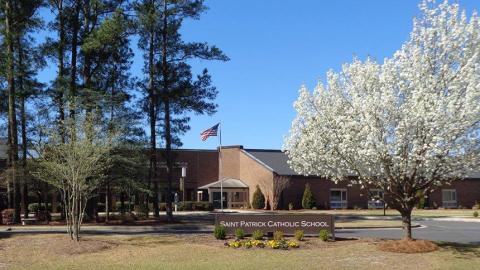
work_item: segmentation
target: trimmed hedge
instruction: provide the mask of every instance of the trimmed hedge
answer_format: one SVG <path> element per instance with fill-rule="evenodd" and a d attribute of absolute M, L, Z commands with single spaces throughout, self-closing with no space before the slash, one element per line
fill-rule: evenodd
<path fill-rule="evenodd" d="M 30 203 L 28 206 L 29 213 L 30 212 L 44 211 L 46 210 L 51 211 L 51 203 L 47 203 L 47 209 L 45 209 L 45 205 L 46 204 L 42 203 L 40 205 L 37 203 Z"/>
<path fill-rule="evenodd" d="M 209 202 L 205 202 L 203 201 L 199 202 L 195 201 L 186 201 L 184 202 L 179 202 L 178 205 L 177 209 L 180 211 L 212 211 L 213 209 L 213 204 Z M 165 205 L 163 202 L 163 209 L 165 209 Z M 160 208 L 162 209 L 162 204 L 160 204 Z"/>

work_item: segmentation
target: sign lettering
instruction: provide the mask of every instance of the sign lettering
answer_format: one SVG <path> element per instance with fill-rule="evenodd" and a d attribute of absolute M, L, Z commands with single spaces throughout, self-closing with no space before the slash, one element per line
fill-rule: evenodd
<path fill-rule="evenodd" d="M 256 230 L 261 230 L 265 233 L 272 232 L 279 230 L 287 234 L 293 234 L 297 230 L 302 230 L 307 234 L 318 234 L 321 229 L 325 229 L 334 235 L 334 215 L 316 214 L 229 214 L 223 213 L 216 215 L 215 224 L 224 226 L 228 234 L 233 234 L 237 228 L 243 229 L 245 233 L 251 233 Z"/>

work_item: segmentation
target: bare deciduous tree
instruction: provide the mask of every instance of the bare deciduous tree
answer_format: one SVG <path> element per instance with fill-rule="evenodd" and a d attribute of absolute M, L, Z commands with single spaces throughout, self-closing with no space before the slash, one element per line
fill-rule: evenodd
<path fill-rule="evenodd" d="M 63 142 L 60 136 L 53 134 L 50 143 L 39 149 L 40 158 L 36 162 L 36 168 L 34 175 L 38 178 L 58 188 L 61 192 L 67 224 L 67 231 L 72 240 L 78 241 L 82 222 L 84 218 L 85 209 L 87 201 L 91 197 L 94 190 L 100 186 L 104 178 L 104 173 L 110 165 L 109 153 L 112 143 L 110 139 L 100 136 L 90 119 L 80 120 L 78 116 L 74 123 L 65 125 L 65 133 L 67 140 Z"/>
<path fill-rule="evenodd" d="M 283 191 L 290 185 L 290 178 L 286 176 L 283 176 L 275 174 L 273 178 L 273 183 L 272 204 L 272 210 L 277 210 L 280 202 Z"/>

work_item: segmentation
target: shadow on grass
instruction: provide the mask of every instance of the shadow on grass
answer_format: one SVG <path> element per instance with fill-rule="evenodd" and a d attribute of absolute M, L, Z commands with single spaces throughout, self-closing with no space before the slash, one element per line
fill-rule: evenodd
<path fill-rule="evenodd" d="M 158 236 L 142 236 L 144 237 L 140 237 L 128 238 L 123 241 L 124 244 L 127 244 L 135 246 L 145 246 L 164 245 L 175 245 L 183 242 L 183 240 L 178 238 L 162 238 Z"/>
<path fill-rule="evenodd" d="M 11 233 L 7 232 L 0 232 L 0 240 L 9 238 L 13 235 Z"/>
<path fill-rule="evenodd" d="M 467 244 L 460 243 L 444 242 L 441 242 L 437 243 L 439 247 L 446 251 L 451 251 L 455 257 L 460 258 L 468 259 L 469 258 L 476 258 L 480 257 L 480 242 L 476 242 Z"/>

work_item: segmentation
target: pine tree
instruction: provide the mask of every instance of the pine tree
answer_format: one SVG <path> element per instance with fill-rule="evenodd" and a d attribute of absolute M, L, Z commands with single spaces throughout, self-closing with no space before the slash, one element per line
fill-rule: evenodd
<path fill-rule="evenodd" d="M 156 163 L 156 146 L 157 126 L 156 122 L 159 118 L 163 121 L 161 134 L 164 139 L 165 150 L 164 155 L 167 171 L 167 182 L 166 207 L 168 220 L 173 220 L 172 209 L 172 186 L 174 161 L 172 151 L 172 147 L 179 144 L 179 140 L 175 141 L 175 133 L 182 133 L 189 129 L 188 122 L 190 118 L 185 116 L 186 113 L 193 112 L 197 114 L 213 114 L 216 110 L 215 100 L 217 93 L 216 88 L 211 85 L 211 79 L 206 69 L 195 78 L 187 61 L 192 59 L 199 58 L 206 60 L 214 60 L 227 61 L 228 59 L 221 50 L 214 46 L 210 46 L 205 43 L 191 42 L 186 42 L 181 39 L 180 29 L 184 20 L 188 18 L 197 19 L 206 8 L 201 0 L 174 1 L 170 0 L 142 0 L 137 3 L 136 7 L 140 40 L 138 45 L 145 53 L 145 71 L 148 75 L 145 88 L 148 92 L 148 115 L 150 120 L 151 146 L 151 161 L 152 167 L 150 179 L 155 185 L 157 172 Z M 154 194 L 154 205 L 157 205 L 157 195 Z M 156 185 L 153 190 L 157 191 Z"/>
<path fill-rule="evenodd" d="M 25 100 L 28 81 L 24 63 L 28 62 L 29 58 L 24 57 L 23 40 L 28 32 L 32 30 L 41 21 L 34 16 L 42 4 L 42 0 L 4 0 L 0 2 L 0 13 L 2 17 L 3 29 L 3 38 L 5 49 L 5 66 L 8 89 L 8 153 L 9 175 L 13 188 L 13 193 L 10 197 L 10 206 L 15 209 L 14 222 L 20 222 L 20 218 L 21 192 L 20 183 L 22 179 L 18 178 L 20 171 L 26 171 L 26 158 L 23 154 L 22 161 L 22 167 L 18 167 L 19 163 L 19 157 L 18 124 L 17 117 L 19 108 L 21 117 L 23 147 L 24 153 L 26 148 L 25 129 L 26 124 L 25 115 Z M 26 185 L 24 185 L 24 192 L 26 189 Z M 22 177 L 25 178 L 25 173 Z"/>
<path fill-rule="evenodd" d="M 305 209 L 311 209 L 316 206 L 315 198 L 314 197 L 309 184 L 307 183 L 305 186 L 305 188 L 302 199 L 302 207 Z"/>
<path fill-rule="evenodd" d="M 265 199 L 264 195 L 261 190 L 259 186 L 257 184 L 256 189 L 253 195 L 252 204 L 252 208 L 257 209 L 261 209 L 265 208 Z"/>

